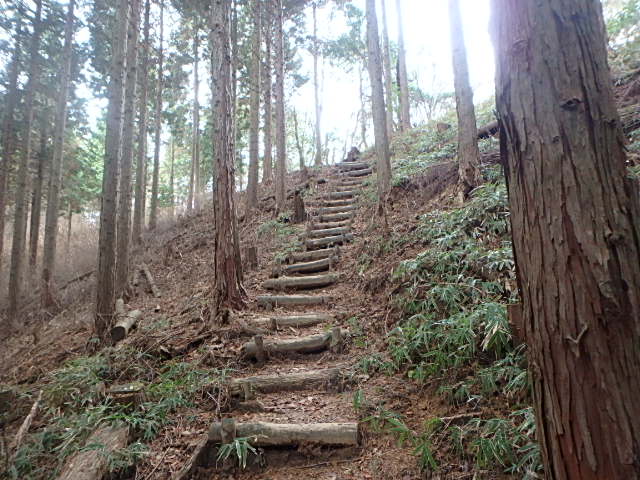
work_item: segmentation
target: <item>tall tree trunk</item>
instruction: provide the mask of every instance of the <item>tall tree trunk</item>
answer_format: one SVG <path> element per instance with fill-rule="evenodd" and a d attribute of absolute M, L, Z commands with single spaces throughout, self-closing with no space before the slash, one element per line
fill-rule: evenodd
<path fill-rule="evenodd" d="M 146 174 L 147 134 L 147 129 L 148 109 L 147 102 L 148 98 L 149 66 L 150 32 L 150 0 L 146 0 L 144 12 L 144 42 L 142 48 L 142 57 L 140 77 L 141 77 L 141 91 L 139 101 L 138 149 L 136 159 L 136 176 L 134 206 L 133 233 L 133 242 L 137 245 L 141 244 L 143 228 L 145 220 Z"/>
<path fill-rule="evenodd" d="M 284 91 L 284 40 L 283 27 L 284 17 L 283 4 L 282 0 L 275 0 L 276 12 L 276 32 L 275 36 L 276 72 L 276 148 L 277 152 L 276 167 L 276 214 L 282 212 L 285 208 L 285 200 L 286 150 L 286 145 Z"/>
<path fill-rule="evenodd" d="M 129 275 L 131 236 L 132 170 L 134 151 L 134 134 L 136 106 L 138 57 L 138 46 L 140 22 L 140 0 L 130 0 L 130 17 L 127 40 L 126 67 L 126 80 L 123 133 L 122 140 L 122 154 L 120 164 L 120 188 L 118 221 L 117 230 L 116 298 L 121 298 L 127 288 Z"/>
<path fill-rule="evenodd" d="M 263 183 L 267 183 L 273 180 L 272 135 L 272 125 L 273 115 L 272 106 L 273 102 L 272 95 L 272 43 L 273 27 L 272 7 L 271 2 L 266 2 L 263 9 L 264 15 L 265 61 L 263 70 L 264 84 L 264 131 L 263 129 L 264 141 L 263 176 L 262 179 Z"/>
<path fill-rule="evenodd" d="M 359 68 L 359 94 L 361 107 L 360 112 L 360 119 L 361 141 L 361 145 L 364 149 L 368 149 L 367 138 L 367 129 L 366 106 L 366 99 L 364 90 L 363 79 L 363 70 Z M 366 70 L 366 61 L 364 67 Z"/>
<path fill-rule="evenodd" d="M 247 191 L 247 212 L 257 207 L 258 200 L 257 189 L 259 178 L 259 140 L 260 118 L 260 90 L 261 81 L 260 62 L 261 40 L 261 17 L 260 0 L 252 0 L 252 4 L 253 22 L 252 51 L 250 81 L 250 119 L 249 146 L 250 154 Z"/>
<path fill-rule="evenodd" d="M 295 139 L 299 157 L 299 167 L 303 177 L 307 177 L 307 171 L 304 152 L 299 133 L 299 124 L 296 110 L 294 108 L 292 115 L 294 126 L 294 131 Z"/>
<path fill-rule="evenodd" d="M 393 112 L 394 108 L 393 91 L 393 73 L 391 65 L 390 43 L 389 39 L 388 28 L 386 4 L 386 0 L 381 0 L 382 12 L 383 38 L 383 49 L 382 53 L 383 57 L 384 79 L 385 83 L 386 105 L 386 125 L 389 139 L 393 133 Z"/>
<path fill-rule="evenodd" d="M 199 159 L 200 153 L 199 124 L 200 111 L 199 98 L 199 28 L 196 24 L 194 35 L 194 48 L 193 52 L 194 56 L 194 95 L 193 118 L 192 149 L 192 157 L 190 179 L 189 190 L 187 204 L 187 208 L 190 212 L 194 205 L 194 200 L 198 204 L 198 197 L 201 192 L 200 163 Z"/>
<path fill-rule="evenodd" d="M 0 166 L 0 274 L 3 268 L 2 264 L 4 249 L 6 200 L 8 184 L 8 179 L 9 173 L 13 165 L 13 158 L 15 151 L 16 142 L 15 135 L 15 120 L 14 118 L 16 106 L 18 102 L 18 92 L 17 88 L 20 69 L 21 38 L 22 32 L 21 21 L 18 19 L 14 41 L 15 42 L 11 60 L 7 70 L 8 82 L 6 97 L 5 108 L 2 118 L 2 156 Z M 2 280 L 5 275 L 0 275 L 0 293 L 5 289 Z"/>
<path fill-rule="evenodd" d="M 105 156 L 102 187 L 102 200 L 98 248 L 97 293 L 95 325 L 95 333 L 103 346 L 109 343 L 108 335 L 115 313 L 116 274 L 117 218 L 119 166 L 121 153 L 126 64 L 126 53 L 129 9 L 128 0 L 118 0 L 115 25 L 112 41 L 112 53 L 108 91 L 109 100 L 107 114 L 105 144 Z"/>
<path fill-rule="evenodd" d="M 496 95 L 501 131 L 501 150 L 508 186 L 516 268 L 522 304 L 512 317 L 517 331 L 527 344 L 532 376 L 538 430 L 547 478 L 557 480 L 640 479 L 640 404 L 636 398 L 640 388 L 640 259 L 640 209 L 637 185 L 627 177 L 624 139 L 615 105 L 607 59 L 606 38 L 601 3 L 596 0 L 546 0 L 535 2 L 516 0 L 493 0 L 493 37 L 497 58 Z"/>
<path fill-rule="evenodd" d="M 66 246 L 66 251 L 67 257 L 70 252 L 70 248 L 72 233 L 72 227 L 73 209 L 73 205 L 70 199 L 68 205 L 67 225 Z"/>
<path fill-rule="evenodd" d="M 406 53 L 404 39 L 402 15 L 401 0 L 396 0 L 396 4 L 398 20 L 398 75 L 399 93 L 400 115 L 400 127 L 402 131 L 408 131 L 411 127 L 409 93 L 407 68 L 406 59 Z"/>
<path fill-rule="evenodd" d="M 384 99 L 382 64 L 376 9 L 376 0 L 367 0 L 366 7 L 368 59 L 369 74 L 372 90 L 372 107 L 374 126 L 375 143 L 377 158 L 377 182 L 380 212 L 383 210 L 390 187 L 390 171 L 391 173 L 388 133 L 386 125 L 386 117 Z"/>
<path fill-rule="evenodd" d="M 55 293 L 53 281 L 57 254 L 57 245 L 58 223 L 60 204 L 60 194 L 62 183 L 62 176 L 63 156 L 68 104 L 68 97 L 71 80 L 71 69 L 73 54 L 73 41 L 75 29 L 75 18 L 74 14 L 75 0 L 71 0 L 68 5 L 65 32 L 65 37 L 63 55 L 63 64 L 60 73 L 60 83 L 61 91 L 56 99 L 56 113 L 53 143 L 53 152 L 48 189 L 43 251 L 43 265 L 41 279 L 41 302 L 43 307 L 48 308 L 54 304 L 54 297 Z"/>
<path fill-rule="evenodd" d="M 234 160 L 235 150 L 233 134 L 232 85 L 231 71 L 230 18 L 230 2 L 223 0 L 211 0 L 211 38 L 213 138 L 214 161 L 216 166 L 216 187 L 214 191 L 215 241 L 214 281 L 212 311 L 212 319 L 217 322 L 226 317 L 224 312 L 231 308 L 240 308 L 244 303 L 244 290 L 242 284 L 242 268 L 237 252 L 239 252 L 234 195 Z"/>
<path fill-rule="evenodd" d="M 315 0 L 313 3 L 313 64 L 314 86 L 315 119 L 315 144 L 316 148 L 314 164 L 317 168 L 322 166 L 322 151 L 321 116 L 321 108 L 319 94 L 319 83 L 318 66 L 319 48 L 317 30 L 317 3 Z"/>
<path fill-rule="evenodd" d="M 158 53 L 158 67 L 156 88 L 155 135 L 154 158 L 152 184 L 152 190 L 150 210 L 149 229 L 154 231 L 157 227 L 159 203 L 159 181 L 160 157 L 162 126 L 162 116 L 163 108 L 162 104 L 163 76 L 163 69 L 164 51 L 163 47 L 164 39 L 164 0 L 159 0 L 160 10 L 160 31 Z"/>
<path fill-rule="evenodd" d="M 449 0 L 449 12 L 451 36 L 454 79 L 458 125 L 458 150 L 459 172 L 458 193 L 461 201 L 466 200 L 471 190 L 481 184 L 482 176 L 479 167 L 480 154 L 477 140 L 478 136 L 473 98 L 473 92 L 470 85 L 465 44 L 459 5 L 459 0 Z"/>
<path fill-rule="evenodd" d="M 42 0 L 36 0 L 36 9 L 33 21 L 33 32 L 30 48 L 30 63 L 27 83 L 25 87 L 24 130 L 23 143 L 16 181 L 15 205 L 12 248 L 11 253 L 11 267 L 9 281 L 8 316 L 13 319 L 16 315 L 22 286 L 25 255 L 25 244 L 29 189 L 29 164 L 32 153 L 32 129 L 36 89 L 39 81 L 40 66 L 39 52 L 42 29 Z"/>
<path fill-rule="evenodd" d="M 175 139 L 173 134 L 171 138 L 170 153 L 170 177 L 169 181 L 170 202 L 170 213 L 172 221 L 175 217 L 175 190 L 174 186 L 175 182 Z"/>
<path fill-rule="evenodd" d="M 32 195 L 30 225 L 29 232 L 29 264 L 31 277 L 35 277 L 36 271 L 38 252 L 40 233 L 42 206 L 43 187 L 45 172 L 50 162 L 49 156 L 48 141 L 49 137 L 47 124 L 49 120 L 44 112 L 39 112 L 42 115 L 40 127 L 40 144 L 37 159 L 37 167 L 34 182 Z"/>

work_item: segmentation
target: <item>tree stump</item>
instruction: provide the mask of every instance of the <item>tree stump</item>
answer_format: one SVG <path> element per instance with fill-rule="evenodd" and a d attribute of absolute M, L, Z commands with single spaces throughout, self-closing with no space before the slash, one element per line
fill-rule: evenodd
<path fill-rule="evenodd" d="M 297 224 L 305 222 L 307 218 L 307 215 L 305 209 L 304 201 L 301 194 L 299 190 L 296 190 L 294 194 L 294 202 L 293 200 L 294 208 L 294 212 L 292 220 L 292 223 Z"/>

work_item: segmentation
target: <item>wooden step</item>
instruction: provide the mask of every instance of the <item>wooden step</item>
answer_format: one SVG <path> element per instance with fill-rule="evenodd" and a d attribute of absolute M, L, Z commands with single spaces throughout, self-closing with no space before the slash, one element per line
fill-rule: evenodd
<path fill-rule="evenodd" d="M 318 211 L 319 215 L 323 215 L 337 213 L 351 212 L 357 209 L 357 206 L 353 205 L 349 205 L 351 206 L 329 207 L 325 207 L 318 209 Z"/>
<path fill-rule="evenodd" d="M 344 381 L 345 373 L 341 368 L 328 368 L 330 369 L 314 370 L 284 374 L 256 376 L 236 379 L 229 382 L 229 394 L 235 397 L 243 397 L 247 400 L 251 399 L 253 393 L 271 393 L 283 391 L 294 391 L 315 389 L 322 388 L 339 388 Z"/>
<path fill-rule="evenodd" d="M 310 238 L 319 238 L 331 236 L 342 235 L 350 233 L 350 229 L 347 227 L 338 227 L 334 228 L 323 228 L 313 229 L 308 232 L 307 235 Z"/>
<path fill-rule="evenodd" d="M 331 302 L 332 298 L 328 296 L 302 295 L 262 295 L 257 297 L 258 305 L 265 307 L 294 306 L 304 306 L 325 305 Z"/>
<path fill-rule="evenodd" d="M 335 165 L 341 170 L 356 170 L 369 168 L 371 166 L 366 162 L 340 162 Z"/>
<path fill-rule="evenodd" d="M 327 229 L 345 227 L 349 227 L 353 221 L 349 220 L 342 220 L 344 221 L 332 222 L 313 222 L 309 224 L 312 229 Z"/>
<path fill-rule="evenodd" d="M 306 276 L 296 277 L 281 277 L 264 281 L 262 285 L 264 289 L 273 290 L 297 290 L 319 288 L 325 287 L 334 284 L 339 280 L 339 276 L 336 274 L 325 274 L 323 275 Z"/>
<path fill-rule="evenodd" d="M 248 438 L 254 447 L 273 447 L 315 445 L 329 446 L 333 447 L 340 446 L 357 446 L 359 441 L 359 431 L 357 423 L 327 423 L 305 424 L 281 424 L 261 422 L 251 423 L 237 423 L 232 427 L 227 425 L 234 420 L 230 419 L 227 423 L 225 430 L 235 432 L 235 436 L 239 438 Z M 217 444 L 223 443 L 223 437 L 226 437 L 222 423 L 215 422 L 211 427 L 208 433 L 208 441 Z M 225 443 L 230 443 L 234 438 L 225 438 Z"/>
<path fill-rule="evenodd" d="M 355 211 L 340 213 L 328 214 L 323 214 L 319 216 L 320 222 L 327 222 L 342 221 L 352 219 L 355 215 Z"/>
<path fill-rule="evenodd" d="M 245 359 L 255 359 L 262 363 L 266 356 L 277 354 L 285 355 L 288 354 L 296 354 L 315 353 L 327 350 L 331 348 L 337 350 L 341 349 L 345 337 L 348 336 L 349 332 L 339 327 L 335 327 L 329 332 L 299 337 L 285 338 L 268 338 L 264 339 L 261 335 L 256 335 L 253 340 L 242 345 L 241 350 L 241 356 Z"/>
<path fill-rule="evenodd" d="M 329 257 L 317 260 L 306 262 L 297 263 L 289 265 L 276 265 L 273 270 L 273 276 L 276 277 L 287 274 L 298 273 L 306 274 L 309 273 L 314 273 L 328 270 L 339 260 L 334 256 L 329 256 Z"/>
<path fill-rule="evenodd" d="M 330 324 L 335 323 L 337 320 L 336 316 L 324 313 L 314 313 L 310 314 L 304 314 L 281 316 L 275 316 L 265 319 L 256 320 L 252 322 L 258 325 L 261 323 L 270 327 L 281 328 L 305 328 L 325 323 Z M 338 315 L 344 317 L 348 314 L 342 313 Z"/>
<path fill-rule="evenodd" d="M 371 168 L 366 168 L 368 169 L 359 170 L 347 171 L 340 174 L 349 177 L 362 177 L 367 176 L 373 173 L 373 172 Z"/>
<path fill-rule="evenodd" d="M 340 176 L 336 182 L 337 187 L 338 186 L 360 186 L 364 183 L 361 179 L 355 178 L 346 178 L 342 176 Z"/>
<path fill-rule="evenodd" d="M 341 200 L 326 200 L 318 207 L 331 207 L 350 206 L 355 205 L 354 200 L 352 199 L 345 199 Z"/>
<path fill-rule="evenodd" d="M 352 190 L 348 191 L 338 191 L 330 192 L 328 195 L 329 199 L 337 200 L 340 199 L 351 198 L 355 196 L 357 192 L 356 192 Z"/>
<path fill-rule="evenodd" d="M 322 249 L 314 251 L 298 252 L 293 253 L 289 254 L 285 261 L 285 262 L 289 264 L 306 262 L 315 260 L 328 258 L 334 256 L 339 258 L 340 254 L 340 251 L 338 246 L 332 248 Z"/>
<path fill-rule="evenodd" d="M 311 249 L 324 248 L 336 245 L 342 245 L 347 242 L 353 241 L 353 234 L 347 234 L 345 235 L 339 235 L 327 237 L 316 239 L 309 239 L 305 241 L 305 245 L 307 249 Z"/>

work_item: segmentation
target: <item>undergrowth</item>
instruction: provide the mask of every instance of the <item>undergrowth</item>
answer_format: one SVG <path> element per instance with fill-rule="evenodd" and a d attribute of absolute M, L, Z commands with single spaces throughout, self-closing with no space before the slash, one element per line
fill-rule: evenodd
<path fill-rule="evenodd" d="M 69 456 L 92 447 L 84 445 L 90 434 L 98 428 L 107 425 L 127 425 L 134 441 L 125 449 L 109 456 L 109 471 L 114 472 L 125 470 L 148 452 L 145 444 L 154 439 L 167 424 L 171 423 L 171 414 L 182 408 L 191 407 L 196 401 L 212 397 L 210 393 L 219 389 L 229 371 L 216 369 L 202 370 L 190 363 L 175 361 L 168 362 L 155 368 L 155 360 L 146 354 L 127 349 L 109 350 L 91 357 L 82 357 L 71 361 L 50 374 L 44 390 L 43 415 L 46 426 L 29 437 L 29 441 L 18 451 L 14 462 L 5 474 L 8 479 L 46 479 L 55 478 Z M 139 402 L 124 404 L 116 402 L 105 393 L 105 385 L 131 382 L 135 379 L 142 384 L 144 393 Z"/>

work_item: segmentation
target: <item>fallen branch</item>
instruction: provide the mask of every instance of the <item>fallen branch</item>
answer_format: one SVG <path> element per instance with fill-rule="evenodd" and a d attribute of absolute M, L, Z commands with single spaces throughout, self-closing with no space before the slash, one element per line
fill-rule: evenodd
<path fill-rule="evenodd" d="M 33 404 L 29 413 L 23 422 L 18 431 L 15 438 L 14 443 L 13 453 L 11 462 L 12 462 L 21 446 L 22 443 L 34 419 L 37 414 L 43 393 L 42 389 L 39 392 L 35 402 Z"/>
<path fill-rule="evenodd" d="M 155 298 L 160 298 L 162 295 L 155 282 L 149 268 L 146 264 L 142 264 L 142 269 L 149 284 L 153 294 Z"/>

